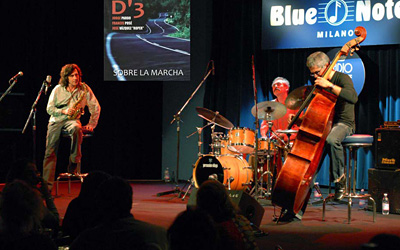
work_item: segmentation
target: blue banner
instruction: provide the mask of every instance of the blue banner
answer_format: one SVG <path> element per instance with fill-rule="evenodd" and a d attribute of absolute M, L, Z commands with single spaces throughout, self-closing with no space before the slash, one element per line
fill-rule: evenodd
<path fill-rule="evenodd" d="M 263 0 L 262 19 L 262 49 L 283 49 L 342 46 L 348 41 L 356 37 L 354 31 L 357 26 L 361 26 L 365 28 L 367 32 L 367 37 L 362 45 L 400 44 L 400 0 L 366 0 L 362 1 L 328 0 L 323 1 L 319 0 Z"/>

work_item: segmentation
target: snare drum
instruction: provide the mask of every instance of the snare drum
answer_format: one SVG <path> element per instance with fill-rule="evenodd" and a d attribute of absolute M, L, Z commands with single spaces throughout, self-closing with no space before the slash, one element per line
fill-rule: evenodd
<path fill-rule="evenodd" d="M 219 181 L 228 187 L 229 179 L 233 179 L 230 182 L 230 186 L 231 190 L 244 190 L 248 186 L 253 179 L 253 173 L 252 169 L 248 164 L 246 160 L 240 157 L 226 155 L 217 157 L 212 155 L 204 155 L 198 159 L 195 165 L 193 172 L 193 176 L 195 183 L 195 187 L 198 188 L 205 181 L 211 179 L 215 179 Z"/>
<path fill-rule="evenodd" d="M 247 128 L 237 128 L 233 127 L 229 132 L 229 138 L 228 149 L 232 151 L 244 154 L 249 154 L 253 152 L 254 151 L 255 139 L 255 134 L 254 130 Z"/>

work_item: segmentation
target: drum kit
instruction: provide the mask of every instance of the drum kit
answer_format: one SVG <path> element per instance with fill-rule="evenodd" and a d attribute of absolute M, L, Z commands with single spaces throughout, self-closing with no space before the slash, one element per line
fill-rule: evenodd
<path fill-rule="evenodd" d="M 290 142 L 286 142 L 279 137 L 275 132 L 286 134 L 296 133 L 296 130 L 285 130 L 273 131 L 272 128 L 273 121 L 282 117 L 286 114 L 286 108 L 283 104 L 273 101 L 267 101 L 257 104 L 258 112 L 254 106 L 251 111 L 254 117 L 257 113 L 259 119 L 266 120 L 268 124 L 268 130 L 265 137 L 257 138 L 255 131 L 249 128 L 243 127 L 236 127 L 227 119 L 221 115 L 218 111 L 214 112 L 205 108 L 197 107 L 198 116 L 209 122 L 206 125 L 190 135 L 186 137 L 199 133 L 198 142 L 198 159 L 194 166 L 191 184 L 183 198 L 183 200 L 193 184 L 197 189 L 204 181 L 211 179 L 217 180 L 224 184 L 228 190 L 243 190 L 255 195 L 259 193 L 254 189 L 261 188 L 261 196 L 256 198 L 268 198 L 271 194 L 274 179 L 276 175 L 276 165 L 279 161 L 278 158 L 284 156 L 279 151 L 290 151 Z M 211 137 L 210 152 L 207 154 L 201 154 L 201 133 L 204 128 L 211 125 Z M 227 134 L 220 132 L 215 132 L 215 125 L 228 130 Z M 253 181 L 258 179 L 258 184 Z M 256 158 L 258 164 L 254 164 Z M 253 178 L 255 174 L 259 178 Z"/>

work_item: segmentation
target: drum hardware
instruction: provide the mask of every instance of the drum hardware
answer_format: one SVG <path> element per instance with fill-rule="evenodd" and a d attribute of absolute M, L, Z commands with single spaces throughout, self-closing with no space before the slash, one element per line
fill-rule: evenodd
<path fill-rule="evenodd" d="M 202 144 L 201 136 L 202 130 L 208 126 L 212 124 L 213 123 L 209 123 L 204 126 L 202 127 L 196 127 L 196 131 L 191 134 L 185 137 L 188 138 L 189 138 L 195 134 L 198 133 L 198 156 L 199 158 L 202 154 L 201 151 L 201 147 L 203 143 Z"/>
<path fill-rule="evenodd" d="M 211 180 L 218 180 L 218 175 L 216 174 L 211 174 L 213 175 L 209 175 L 208 179 Z"/>
<path fill-rule="evenodd" d="M 188 181 L 187 179 L 187 183 L 191 183 L 190 184 L 187 189 L 185 193 L 181 199 L 183 201 L 184 201 L 187 195 L 190 190 L 194 185 L 194 181 L 192 177 L 191 175 L 191 177 Z M 184 186 L 183 190 L 185 188 Z"/>
<path fill-rule="evenodd" d="M 260 172 L 261 174 L 259 182 L 260 184 L 259 190 L 256 190 L 256 193 L 259 192 L 261 193 L 259 197 L 264 198 L 264 195 L 269 197 L 271 195 L 274 183 L 275 175 L 271 171 L 272 167 L 271 160 L 274 154 L 273 149 L 271 148 L 273 141 L 271 138 L 274 137 L 284 145 L 286 145 L 284 141 L 271 129 L 273 125 L 272 120 L 278 119 L 282 117 L 286 114 L 286 108 L 282 103 L 276 102 L 267 101 L 267 102 L 258 103 L 257 107 L 261 108 L 261 111 L 258 115 L 258 117 L 267 121 L 268 127 L 266 140 L 267 146 L 266 151 L 264 148 L 263 152 L 266 157 L 266 165 L 267 169 L 264 172 L 264 164 L 261 164 Z M 264 191 L 264 175 L 267 175 L 266 188 Z M 256 118 L 255 106 L 252 109 L 252 113 Z M 255 169 L 257 169 L 258 160 L 254 162 L 256 166 Z M 273 171 L 275 174 L 276 170 L 276 165 Z M 257 148 L 257 156 L 258 154 L 259 145 Z M 262 137 L 261 139 L 257 144 L 262 141 Z"/>
<path fill-rule="evenodd" d="M 231 182 L 235 181 L 234 180 L 234 179 L 231 175 L 228 179 L 228 190 L 231 190 Z"/>

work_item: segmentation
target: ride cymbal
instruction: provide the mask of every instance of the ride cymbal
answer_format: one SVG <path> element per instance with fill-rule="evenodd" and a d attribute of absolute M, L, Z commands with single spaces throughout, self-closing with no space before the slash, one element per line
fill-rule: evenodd
<path fill-rule="evenodd" d="M 282 117 L 286 114 L 287 109 L 286 109 L 285 105 L 275 101 L 266 101 L 257 104 L 258 110 L 258 118 L 264 120 L 274 120 L 278 119 Z M 254 105 L 251 111 L 252 115 L 256 118 L 256 106 Z"/>
<path fill-rule="evenodd" d="M 209 110 L 205 108 L 200 107 L 196 107 L 196 111 L 198 112 L 198 116 L 208 121 L 226 129 L 230 129 L 234 127 L 234 125 L 227 119 L 221 115 L 220 115 L 218 111 L 216 112 Z"/>
<path fill-rule="evenodd" d="M 290 93 L 289 94 L 286 99 L 285 102 L 285 106 L 290 109 L 295 110 L 299 109 L 307 97 L 310 93 L 313 87 L 314 86 L 304 86 L 297 88 Z"/>

